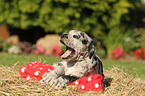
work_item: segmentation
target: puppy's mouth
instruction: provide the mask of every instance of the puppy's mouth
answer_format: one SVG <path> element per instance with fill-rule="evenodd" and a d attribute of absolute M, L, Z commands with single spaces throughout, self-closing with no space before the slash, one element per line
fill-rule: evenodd
<path fill-rule="evenodd" d="M 66 52 L 63 54 L 61 56 L 62 59 L 68 59 L 72 57 L 73 57 L 74 53 L 75 55 L 75 50 L 74 49 L 69 47 L 62 41 L 59 41 L 66 46 Z"/>

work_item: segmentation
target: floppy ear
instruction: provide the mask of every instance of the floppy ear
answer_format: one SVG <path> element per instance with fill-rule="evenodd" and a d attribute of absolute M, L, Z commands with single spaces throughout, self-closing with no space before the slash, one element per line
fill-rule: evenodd
<path fill-rule="evenodd" d="M 96 48 L 92 39 L 91 42 L 89 43 L 88 50 L 89 58 L 90 60 L 95 53 L 96 49 Z"/>

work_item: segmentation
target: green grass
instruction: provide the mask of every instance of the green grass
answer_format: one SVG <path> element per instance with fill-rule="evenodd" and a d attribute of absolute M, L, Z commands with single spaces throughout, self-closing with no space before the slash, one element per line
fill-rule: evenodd
<path fill-rule="evenodd" d="M 128 73 L 134 75 L 132 76 L 138 77 L 144 79 L 145 79 L 145 61 L 140 61 L 130 60 L 132 61 L 128 60 L 103 60 L 104 65 L 104 69 L 107 69 L 108 70 L 112 68 L 113 66 L 123 69 L 123 71 L 124 71 Z"/>
<path fill-rule="evenodd" d="M 35 61 L 40 62 L 44 62 L 51 65 L 55 62 L 57 62 L 61 61 L 61 58 L 59 58 L 51 56 L 43 56 L 37 55 L 39 56 L 35 55 L 20 55 L 8 54 L 0 53 L 0 65 L 9 66 L 11 66 L 17 63 L 18 67 L 19 65 L 20 67 L 25 65 L 30 62 Z M 136 60 L 131 61 L 127 60 L 129 61 L 125 60 L 103 60 L 103 63 L 104 69 L 110 70 L 113 66 L 123 69 L 124 71 L 130 74 L 132 74 L 136 77 L 141 77 L 139 78 L 145 79 L 145 61 L 134 61 Z"/>
<path fill-rule="evenodd" d="M 16 65 L 21 66 L 23 66 L 30 62 L 36 61 L 39 62 L 44 62 L 48 64 L 52 65 L 52 63 L 61 61 L 61 58 L 54 57 L 52 56 L 48 56 L 34 55 L 20 55 L 8 54 L 0 53 L 0 65 L 9 66 L 11 66 L 17 63 L 19 63 Z"/>

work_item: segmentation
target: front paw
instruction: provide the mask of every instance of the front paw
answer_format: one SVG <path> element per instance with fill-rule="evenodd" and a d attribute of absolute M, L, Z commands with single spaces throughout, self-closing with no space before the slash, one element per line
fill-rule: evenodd
<path fill-rule="evenodd" d="M 49 73 L 45 73 L 42 77 L 42 80 L 39 82 L 43 83 L 46 82 L 44 83 L 49 83 L 49 82 L 54 80 L 58 77 L 56 73 L 55 75 L 55 71 L 54 73 L 53 71 Z"/>
<path fill-rule="evenodd" d="M 50 81 L 50 85 L 54 88 L 56 89 L 64 87 L 65 85 L 68 81 L 67 80 L 62 78 L 62 77 L 57 78 L 59 79 L 52 80 Z"/>

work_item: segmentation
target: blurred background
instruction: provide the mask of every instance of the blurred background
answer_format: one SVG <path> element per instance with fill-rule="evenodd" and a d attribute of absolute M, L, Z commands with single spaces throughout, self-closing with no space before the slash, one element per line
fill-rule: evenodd
<path fill-rule="evenodd" d="M 97 50 L 96 54 L 102 58 L 117 59 L 134 58 L 141 59 L 145 59 L 145 50 L 144 52 L 145 44 L 145 0 L 0 0 L 0 49 L 1 53 L 6 52 L 14 54 L 36 54 L 51 55 L 59 57 L 65 50 L 65 47 L 60 44 L 58 38 L 61 33 L 68 32 L 73 29 L 74 30 L 80 30 L 85 32 L 94 39 Z"/>
<path fill-rule="evenodd" d="M 37 82 L 21 81 L 23 80 L 18 79 L 18 73 L 20 72 L 20 68 L 24 66 L 30 62 L 39 62 L 51 65 L 54 63 L 62 61 L 60 57 L 65 51 L 65 46 L 61 44 L 60 45 L 59 36 L 62 33 L 67 33 L 71 30 L 79 30 L 87 33 L 93 39 L 96 46 L 96 53 L 101 59 L 103 63 L 103 68 L 105 76 L 105 83 L 104 94 L 100 95 L 115 96 L 145 96 L 145 41 L 145 0 L 0 0 L 0 79 L 0 94 L 5 95 L 10 95 L 15 96 L 17 94 L 21 96 L 38 95 L 59 95 L 68 94 L 78 96 L 86 96 L 99 95 L 94 92 L 83 92 L 75 90 L 71 90 L 75 87 L 67 87 L 63 90 L 55 90 L 45 84 L 44 85 Z M 39 71 L 35 71 L 39 74 Z"/>

